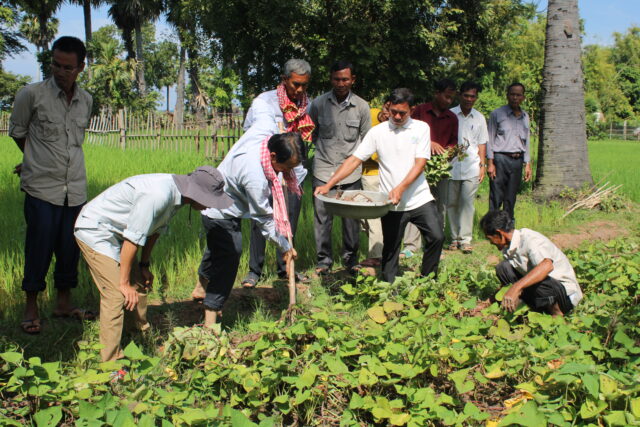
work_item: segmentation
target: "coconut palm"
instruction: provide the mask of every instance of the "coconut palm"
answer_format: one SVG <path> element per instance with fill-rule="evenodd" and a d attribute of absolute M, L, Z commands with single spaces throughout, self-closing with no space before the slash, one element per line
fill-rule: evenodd
<path fill-rule="evenodd" d="M 79 5 L 83 7 L 84 20 L 85 32 L 85 43 L 88 47 L 91 44 L 92 36 L 91 7 L 98 7 L 107 2 L 104 0 L 69 0 L 70 3 Z M 87 65 L 90 67 L 93 61 L 93 54 L 90 48 L 87 52 Z"/>
<path fill-rule="evenodd" d="M 548 4 L 543 81 L 542 88 L 543 92 L 538 167 L 536 182 L 536 192 L 543 197 L 557 195 L 566 187 L 576 188 L 592 182 L 587 149 L 583 77 L 581 65 L 581 43 L 578 7 L 578 0 L 549 0 Z"/>

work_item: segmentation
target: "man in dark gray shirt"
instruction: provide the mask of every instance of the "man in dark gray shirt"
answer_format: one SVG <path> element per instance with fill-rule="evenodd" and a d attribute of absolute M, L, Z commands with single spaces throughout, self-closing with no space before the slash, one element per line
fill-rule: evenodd
<path fill-rule="evenodd" d="M 313 136 L 315 147 L 315 154 L 313 164 L 313 188 L 325 185 L 337 169 L 355 150 L 371 126 L 371 120 L 368 103 L 350 91 L 355 81 L 354 67 L 349 61 L 338 61 L 331 66 L 331 80 L 332 90 L 318 97 L 312 102 L 309 113 L 316 126 Z M 316 273 L 321 274 L 328 272 L 333 263 L 331 238 L 333 216 L 327 212 L 323 202 L 314 198 L 314 228 L 317 252 L 317 262 Z M 357 264 L 357 253 L 359 245 L 359 220 L 342 218 L 343 236 L 343 263 L 349 270 Z M 336 186 L 343 190 L 361 189 L 361 167 L 358 168 Z"/>
<path fill-rule="evenodd" d="M 488 174 L 490 180 L 489 210 L 506 210 L 513 220 L 516 197 L 522 178 L 522 171 L 524 163 L 524 177 L 525 183 L 531 179 L 532 173 L 530 158 L 530 141 L 529 116 L 520 106 L 525 98 L 525 86 L 520 83 L 513 83 L 507 89 L 507 104 L 493 111 L 490 116 L 488 127 L 489 139 L 487 144 Z"/>

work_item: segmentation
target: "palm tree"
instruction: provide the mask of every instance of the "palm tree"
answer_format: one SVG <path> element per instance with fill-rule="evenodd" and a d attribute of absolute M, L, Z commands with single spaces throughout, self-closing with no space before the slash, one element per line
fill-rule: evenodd
<path fill-rule="evenodd" d="M 193 44 L 192 38 L 195 31 L 195 21 L 189 12 L 189 7 L 188 0 L 165 0 L 165 7 L 167 11 L 167 22 L 171 24 L 176 30 L 180 44 L 179 60 L 178 75 L 176 87 L 176 101 L 174 111 L 174 122 L 178 127 L 182 126 L 184 117 L 185 76 L 186 68 L 186 59 L 187 47 Z"/>
<path fill-rule="evenodd" d="M 577 188 L 592 181 L 589 165 L 587 146 L 583 78 L 581 64 L 581 48 L 578 0 L 548 0 L 548 6 L 542 91 L 543 95 L 541 118 L 538 169 L 536 181 L 536 193 L 543 197 L 558 195 L 565 187 Z"/>
<path fill-rule="evenodd" d="M 92 38 L 91 7 L 98 7 L 102 4 L 106 2 L 106 0 L 68 0 L 73 4 L 81 5 L 83 8 L 84 19 L 85 33 L 85 43 L 88 47 L 90 45 Z M 93 61 L 93 52 L 88 48 L 87 55 L 87 65 L 90 67 Z"/>
<path fill-rule="evenodd" d="M 136 71 L 135 61 L 133 59 L 125 60 L 121 59 L 120 55 L 119 44 L 117 40 L 106 40 L 101 42 L 94 48 L 96 53 L 92 76 L 89 80 L 88 88 L 93 94 L 95 99 L 111 110 L 121 108 L 127 105 L 127 100 L 131 95 L 133 83 Z"/>
<path fill-rule="evenodd" d="M 52 31 L 49 27 L 54 14 L 62 4 L 62 0 L 17 0 L 16 3 L 28 14 L 35 18 L 38 25 L 38 35 L 35 40 L 36 42 L 34 43 L 40 52 L 48 51 L 48 46 L 55 36 L 57 31 Z"/>
<path fill-rule="evenodd" d="M 142 33 L 142 26 L 145 22 L 156 20 L 162 10 L 162 4 L 160 0 L 110 0 L 112 5 L 109 10 L 109 13 L 116 25 L 122 30 L 125 43 L 129 58 L 135 57 L 137 64 L 137 72 L 136 77 L 139 91 L 143 96 L 146 92 L 146 83 L 144 73 L 144 59 Z M 131 35 L 133 31 L 135 34 L 135 55 L 132 55 L 133 49 L 133 45 Z"/>

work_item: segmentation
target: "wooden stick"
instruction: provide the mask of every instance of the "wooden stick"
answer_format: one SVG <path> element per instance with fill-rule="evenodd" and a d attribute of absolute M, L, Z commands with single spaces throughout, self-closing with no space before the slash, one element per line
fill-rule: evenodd
<path fill-rule="evenodd" d="M 295 266 L 295 262 L 293 258 L 291 258 L 287 266 L 288 275 L 289 299 L 289 310 L 296 304 L 296 287 Z M 286 185 L 284 185 L 283 190 L 285 202 L 285 206 L 287 211 L 287 217 L 288 215 L 288 189 Z M 294 249 L 293 244 L 291 232 L 287 237 L 290 246 L 292 250 Z"/>

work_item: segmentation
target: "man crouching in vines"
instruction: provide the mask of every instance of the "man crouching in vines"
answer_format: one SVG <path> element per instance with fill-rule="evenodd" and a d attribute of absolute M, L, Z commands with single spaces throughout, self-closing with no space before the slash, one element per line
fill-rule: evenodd
<path fill-rule="evenodd" d="M 554 316 L 562 316 L 572 310 L 583 297 L 573 269 L 564 253 L 546 237 L 535 231 L 526 228 L 514 229 L 510 215 L 505 211 L 490 211 L 480 220 L 480 225 L 487 239 L 503 252 L 504 260 L 496 266 L 496 273 L 503 287 L 510 285 L 502 300 L 502 307 L 510 312 L 514 312 L 522 299 L 532 311 L 548 313 Z"/>

